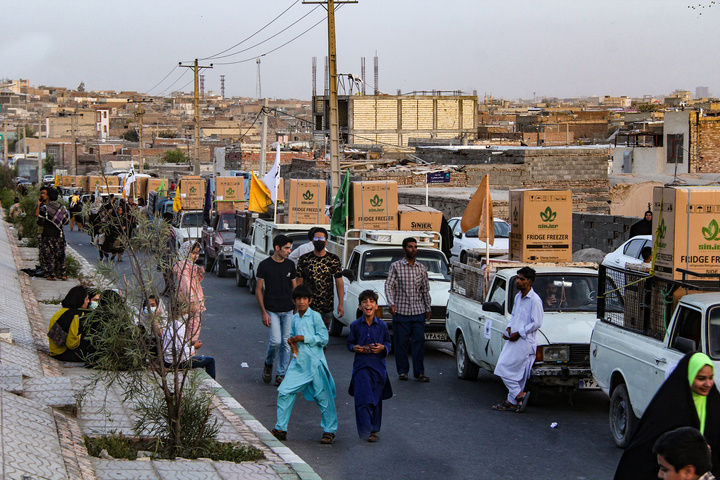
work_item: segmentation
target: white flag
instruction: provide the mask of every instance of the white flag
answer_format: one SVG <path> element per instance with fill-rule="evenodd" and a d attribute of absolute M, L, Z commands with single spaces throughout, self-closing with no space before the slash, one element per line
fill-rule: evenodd
<path fill-rule="evenodd" d="M 271 199 L 273 203 L 277 203 L 277 195 L 280 181 L 280 160 L 281 156 L 280 151 L 280 144 L 278 140 L 277 145 L 277 149 L 276 158 L 274 163 L 271 169 L 266 174 L 262 179 L 262 181 L 266 186 L 271 193 Z"/>
<path fill-rule="evenodd" d="M 136 179 L 134 169 L 132 165 L 131 165 L 129 170 L 124 179 L 123 192 L 125 197 L 129 196 L 130 189 L 130 185 L 135 182 Z"/>

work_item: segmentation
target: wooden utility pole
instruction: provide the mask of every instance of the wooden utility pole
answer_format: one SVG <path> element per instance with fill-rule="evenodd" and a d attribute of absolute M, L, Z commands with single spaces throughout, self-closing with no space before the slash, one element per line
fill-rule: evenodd
<path fill-rule="evenodd" d="M 199 103 L 199 70 L 202 68 L 212 68 L 213 64 L 206 66 L 200 66 L 197 59 L 195 59 L 192 65 L 182 65 L 182 62 L 178 63 L 180 67 L 193 68 L 194 72 L 194 137 L 195 135 L 194 144 L 194 154 L 193 152 L 194 166 L 193 171 L 194 175 L 200 175 L 199 146 L 199 124 L 200 120 Z"/>
<path fill-rule="evenodd" d="M 140 158 L 139 163 L 139 172 L 140 174 L 144 173 L 144 165 L 143 142 L 143 116 L 145 112 L 142 106 L 142 103 L 148 103 L 153 101 L 149 99 L 131 100 L 127 99 L 129 103 L 137 103 L 137 110 L 134 116 L 138 117 L 139 121 L 138 138 L 139 136 L 139 154 Z M 132 165 L 132 159 L 131 162 Z"/>
<path fill-rule="evenodd" d="M 340 176 L 339 141 L 339 121 L 337 91 L 337 63 L 335 29 L 335 4 L 352 3 L 358 3 L 357 0 L 326 0 L 322 1 L 304 0 L 303 4 L 321 4 L 325 5 L 328 13 L 328 55 L 329 61 L 328 65 L 329 69 L 330 111 L 330 145 L 331 167 L 331 185 L 333 197 L 337 194 L 341 181 Z"/>
<path fill-rule="evenodd" d="M 261 179 L 265 174 L 266 151 L 267 139 L 267 110 L 268 102 L 267 98 L 263 99 L 262 115 L 261 146 L 261 150 L 259 160 L 259 175 Z"/>

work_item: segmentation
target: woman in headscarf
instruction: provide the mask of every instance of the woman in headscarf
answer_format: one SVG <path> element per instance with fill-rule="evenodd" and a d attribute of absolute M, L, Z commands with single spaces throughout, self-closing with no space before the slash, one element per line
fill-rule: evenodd
<path fill-rule="evenodd" d="M 714 366 L 710 358 L 703 353 L 696 352 L 685 355 L 654 396 L 644 413 L 628 447 L 623 454 L 615 474 L 615 480 L 633 480 L 656 479 L 658 474 L 658 465 L 656 456 L 652 454 L 653 444 L 661 434 L 674 429 L 687 426 L 696 428 L 704 435 L 711 448 L 712 460 L 712 473 L 717 477 L 720 473 L 720 394 L 714 383 Z"/>
<path fill-rule="evenodd" d="M 193 345 L 199 338 L 201 326 L 201 313 L 206 310 L 204 302 L 204 293 L 201 285 L 205 272 L 204 268 L 195 264 L 198 259 L 201 248 L 197 241 L 185 241 L 181 246 L 178 252 L 178 260 L 173 267 L 173 272 L 178 303 L 188 307 L 188 323 L 186 328 L 187 340 Z"/>
<path fill-rule="evenodd" d="M 61 304 L 62 308 L 55 313 L 49 323 L 48 335 L 50 356 L 61 361 L 74 362 L 84 362 L 84 353 L 80 347 L 82 338 L 80 330 L 81 318 L 84 313 L 82 310 L 87 308 L 89 301 L 87 290 L 84 286 L 79 285 L 70 289 Z"/>

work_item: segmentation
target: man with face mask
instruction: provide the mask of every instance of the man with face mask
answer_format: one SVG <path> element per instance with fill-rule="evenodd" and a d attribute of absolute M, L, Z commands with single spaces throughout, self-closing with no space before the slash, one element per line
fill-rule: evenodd
<path fill-rule="evenodd" d="M 344 285 L 342 277 L 342 266 L 338 256 L 329 252 L 325 249 L 328 239 L 328 231 L 322 227 L 315 227 L 312 240 L 314 248 L 312 252 L 304 254 L 298 261 L 297 267 L 298 285 L 305 284 L 309 287 L 314 296 L 312 309 L 321 314 L 324 323 L 328 328 L 333 317 L 333 306 L 334 302 L 333 283 L 337 292 L 338 298 L 338 306 L 337 313 L 339 318 L 344 315 L 343 299 L 344 293 Z"/>

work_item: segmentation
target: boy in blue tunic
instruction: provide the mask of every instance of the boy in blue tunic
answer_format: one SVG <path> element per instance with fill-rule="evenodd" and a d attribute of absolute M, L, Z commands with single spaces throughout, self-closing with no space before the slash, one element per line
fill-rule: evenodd
<path fill-rule="evenodd" d="M 387 373 L 386 363 L 385 359 L 391 350 L 391 340 L 387 324 L 375 316 L 378 294 L 372 290 L 365 290 L 359 296 L 360 308 L 363 316 L 351 323 L 347 344 L 349 350 L 355 353 L 351 382 L 348 393 L 355 398 L 356 424 L 360 438 L 367 438 L 369 442 L 377 442 L 379 438 L 378 434 L 381 428 L 382 410 L 382 400 L 391 398 L 393 394 Z"/>
<path fill-rule="evenodd" d="M 329 341 L 328 331 L 319 313 L 309 308 L 313 295 L 307 285 L 299 285 L 292 292 L 292 300 L 297 310 L 292 319 L 289 343 L 293 354 L 284 379 L 278 389 L 277 412 L 277 422 L 272 434 L 280 440 L 286 440 L 287 429 L 292 408 L 298 393 L 302 392 L 306 400 L 315 400 L 321 411 L 321 425 L 323 429 L 322 444 L 333 444 L 337 427 L 337 417 L 334 399 L 336 395 L 335 385 L 325 358 L 323 348 Z"/>

